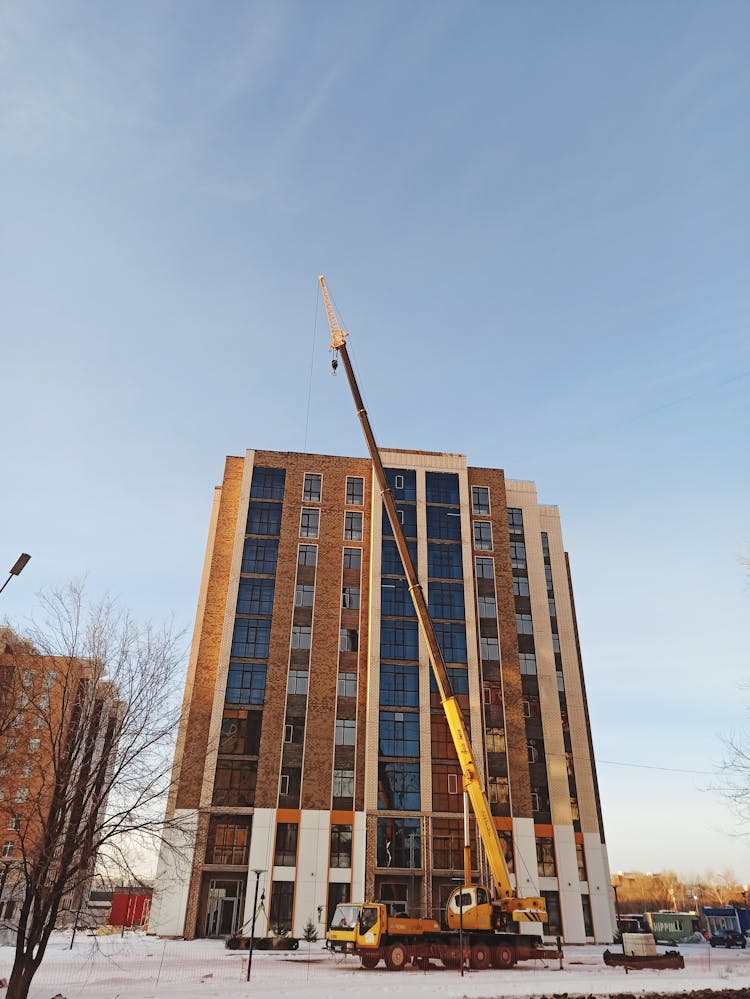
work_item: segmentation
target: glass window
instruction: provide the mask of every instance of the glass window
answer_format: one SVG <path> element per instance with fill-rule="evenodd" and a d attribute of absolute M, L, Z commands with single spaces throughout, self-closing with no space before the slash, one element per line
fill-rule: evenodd
<path fill-rule="evenodd" d="M 533 623 L 531 614 L 521 613 L 516 613 L 517 634 L 533 635 Z"/>
<path fill-rule="evenodd" d="M 277 823 L 276 838 L 274 857 L 274 864 L 278 866 L 295 866 L 296 862 L 298 831 L 298 827 L 297 823 Z"/>
<path fill-rule="evenodd" d="M 560 653 L 561 649 L 560 648 L 560 643 L 559 634 L 552 632 L 552 641 L 553 649 L 554 653 Z"/>
<path fill-rule="evenodd" d="M 421 806 L 420 787 L 420 769 L 418 763 L 410 763 L 386 761 L 381 760 L 378 764 L 378 808 L 389 810 L 419 810 Z"/>
<path fill-rule="evenodd" d="M 382 564 L 381 571 L 383 575 L 394 575 L 403 576 L 404 572 L 400 557 L 394 540 L 384 539 L 382 545 Z M 407 545 L 412 563 L 416 570 L 417 562 L 417 548 L 415 542 L 408 541 Z"/>
<path fill-rule="evenodd" d="M 330 841 L 330 867 L 339 869 L 351 867 L 352 840 L 352 829 L 351 825 L 341 825 L 335 824 L 331 826 Z"/>
<path fill-rule="evenodd" d="M 300 536 L 307 537 L 317 538 L 319 534 L 319 528 L 320 510 L 316 508 L 303 508 L 301 512 L 300 532 Z"/>
<path fill-rule="evenodd" d="M 223 755 L 258 755 L 259 744 L 262 716 L 260 712 L 252 712 L 237 710 L 225 709 L 222 718 L 219 742 L 219 753 Z"/>
<path fill-rule="evenodd" d="M 28 743 L 28 752 L 31 754 L 38 752 L 40 747 L 40 738 L 31 738 Z"/>
<path fill-rule="evenodd" d="M 254 467 L 251 482 L 251 498 L 282 499 L 284 495 L 285 469 Z"/>
<path fill-rule="evenodd" d="M 447 671 L 453 693 L 458 695 L 461 694 L 468 694 L 468 671 L 464 668 L 448 666 Z M 431 671 L 430 673 L 430 692 L 437 695 L 437 686 Z"/>
<path fill-rule="evenodd" d="M 226 702 L 232 704 L 263 704 L 267 669 L 266 664 L 254 663 L 240 663 L 230 661 L 226 692 Z"/>
<path fill-rule="evenodd" d="M 264 535 L 278 537 L 280 532 L 282 505 L 278 503 L 250 501 L 249 508 L 246 533 L 256 535 Z"/>
<path fill-rule="evenodd" d="M 452 544 L 438 544 L 430 542 L 428 546 L 428 575 L 432 577 L 452 579 L 463 579 L 463 573 L 461 545 Z"/>
<path fill-rule="evenodd" d="M 479 550 L 493 550 L 491 523 L 483 521 L 475 521 L 473 525 L 474 535 L 474 547 Z"/>
<path fill-rule="evenodd" d="M 554 596 L 554 591 L 551 566 L 545 564 L 545 577 L 548 595 L 549 596 Z"/>
<path fill-rule="evenodd" d="M 337 718 L 335 725 L 335 745 L 346 745 L 351 746 L 355 745 L 355 734 L 356 724 L 354 720 L 343 719 Z"/>
<path fill-rule="evenodd" d="M 273 931 L 282 935 L 291 931 L 294 899 L 294 881 L 273 881 L 269 915 L 269 924 Z"/>
<path fill-rule="evenodd" d="M 550 554 L 548 534 L 545 532 L 541 532 L 541 540 L 543 555 L 545 558 L 549 558 Z"/>
<path fill-rule="evenodd" d="M 268 655 L 270 636 L 270 620 L 264 619 L 248 619 L 240 618 L 235 621 L 231 649 L 232 656 L 246 658 L 265 659 Z"/>
<path fill-rule="evenodd" d="M 237 607 L 237 614 L 271 614 L 273 610 L 275 583 L 274 579 L 240 579 L 238 592 Z"/>
<path fill-rule="evenodd" d="M 220 758 L 217 764 L 212 803 L 216 805 L 231 805 L 243 807 L 251 807 L 254 803 L 254 797 L 257 775 L 257 761 L 224 759 Z"/>
<path fill-rule="evenodd" d="M 576 843 L 576 854 L 579 878 L 580 881 L 585 882 L 587 881 L 587 872 L 585 860 L 584 847 L 583 843 Z"/>
<path fill-rule="evenodd" d="M 556 877 L 556 868 L 553 838 L 549 837 L 539 837 L 536 841 L 536 848 L 538 868 L 538 872 L 541 877 Z"/>
<path fill-rule="evenodd" d="M 306 473 L 304 477 L 303 492 L 303 502 L 321 502 L 321 488 L 322 478 L 320 474 L 310 473 Z"/>
<path fill-rule="evenodd" d="M 494 597 L 484 596 L 479 596 L 478 598 L 479 618 L 496 618 L 496 602 Z"/>
<path fill-rule="evenodd" d="M 357 677 L 356 673 L 346 672 L 339 672 L 337 678 L 337 695 L 340 696 L 352 697 L 356 696 L 357 688 Z"/>
<path fill-rule="evenodd" d="M 311 646 L 311 627 L 307 626 L 293 626 L 292 631 L 292 636 L 291 647 L 294 649 L 309 649 Z"/>
<path fill-rule="evenodd" d="M 360 607 L 360 587 L 343 586 L 342 591 L 342 608 L 356 609 Z"/>
<path fill-rule="evenodd" d="M 505 753 L 506 749 L 504 729 L 497 727 L 488 727 L 486 730 L 486 736 L 487 752 Z"/>
<path fill-rule="evenodd" d="M 433 619 L 438 618 L 458 620 L 463 620 L 465 616 L 463 583 L 430 582 L 428 589 L 428 610 Z"/>
<path fill-rule="evenodd" d="M 315 566 L 317 561 L 317 545 L 301 544 L 298 549 L 298 565 Z"/>
<path fill-rule="evenodd" d="M 474 486 L 472 489 L 472 511 L 474 515 L 490 515 L 489 492 L 488 487 Z"/>
<path fill-rule="evenodd" d="M 312 606 L 314 602 L 314 595 L 315 589 L 313 585 L 307 584 L 297 584 L 295 588 L 295 606 L 299 607 L 308 606 Z"/>
<path fill-rule="evenodd" d="M 308 693 L 308 683 L 309 675 L 307 670 L 295 670 L 289 670 L 288 689 L 288 693 L 304 695 Z"/>
<path fill-rule="evenodd" d="M 206 862 L 223 866 L 232 865 L 247 865 L 248 855 L 250 819 L 231 819 L 226 821 L 220 818 L 211 818 L 209 828 Z"/>
<path fill-rule="evenodd" d="M 467 663 L 467 658 L 465 624 L 444 623 L 439 621 L 434 623 L 434 630 L 445 661 L 453 663 Z"/>
<path fill-rule="evenodd" d="M 358 633 L 356 629 L 340 629 L 340 651 L 349 652 L 356 652 L 358 649 Z"/>
<path fill-rule="evenodd" d="M 416 818 L 399 818 L 390 817 L 377 819 L 377 866 L 383 868 L 398 868 L 413 869 L 421 867 L 421 841 L 420 820 Z"/>
<path fill-rule="evenodd" d="M 482 557 L 475 558 L 476 566 L 476 572 L 477 578 L 481 578 L 490 579 L 494 578 L 494 562 L 492 558 Z"/>
<path fill-rule="evenodd" d="M 363 514 L 359 512 L 347 511 L 345 515 L 344 540 L 362 540 L 363 534 Z"/>
<path fill-rule="evenodd" d="M 488 776 L 488 795 L 491 804 L 502 805 L 504 806 L 509 804 L 509 785 L 508 778 L 503 776 Z"/>
<path fill-rule="evenodd" d="M 400 505 L 396 507 L 398 519 L 405 537 L 415 538 L 417 533 L 416 524 L 416 505 Z M 394 533 L 389 516 L 383 506 L 382 523 L 382 531 L 383 537 L 393 537 Z"/>
<path fill-rule="evenodd" d="M 346 494 L 345 501 L 346 505 L 363 505 L 364 501 L 364 479 L 360 477 L 347 476 L 346 481 Z"/>
<path fill-rule="evenodd" d="M 278 549 L 278 540 L 246 539 L 244 543 L 241 572 L 246 573 L 275 574 L 276 570 Z"/>
<path fill-rule="evenodd" d="M 426 472 L 426 499 L 428 503 L 459 504 L 459 479 L 456 473 Z"/>
<path fill-rule="evenodd" d="M 379 753 L 384 756 L 409 757 L 419 757 L 419 716 L 415 713 L 394 712 L 381 710 L 379 722 Z"/>
<path fill-rule="evenodd" d="M 336 769 L 333 772 L 333 798 L 353 798 L 354 784 L 354 770 Z"/>
<path fill-rule="evenodd" d="M 419 703 L 419 676 L 417 667 L 389 664 L 382 664 L 380 671 L 380 701 L 382 705 L 418 707 Z"/>
<path fill-rule="evenodd" d="M 412 470 L 386 468 L 385 471 L 387 483 L 391 490 L 394 500 L 411 501 L 416 501 L 416 472 Z"/>
<path fill-rule="evenodd" d="M 511 564 L 513 568 L 519 568 L 523 569 L 527 568 L 525 543 L 521 542 L 511 542 L 510 544 Z"/>
<path fill-rule="evenodd" d="M 510 535 L 523 535 L 523 516 L 521 508 L 508 508 L 508 526 Z"/>
<path fill-rule="evenodd" d="M 461 523 L 459 510 L 427 505 L 426 511 L 427 533 L 429 539 L 448 540 L 461 540 Z"/>
<path fill-rule="evenodd" d="M 495 661 L 499 661 L 499 647 L 498 638 L 481 636 L 480 639 L 480 654 L 482 660 Z"/>
<path fill-rule="evenodd" d="M 360 569 L 361 565 L 361 549 L 357 548 L 350 548 L 344 548 L 343 557 L 343 569 Z"/>
<path fill-rule="evenodd" d="M 551 618 L 556 618 L 556 606 L 554 598 L 549 598 L 548 601 L 549 613 Z"/>
<path fill-rule="evenodd" d="M 411 660 L 418 660 L 418 630 L 416 621 L 393 621 L 383 620 L 381 624 L 381 658 L 386 659 Z"/>
<path fill-rule="evenodd" d="M 513 578 L 513 592 L 515 596 L 529 596 L 530 593 L 529 588 L 529 581 L 527 577 L 514 575 Z"/>
<path fill-rule="evenodd" d="M 26 801 L 28 797 L 28 788 L 18 788 L 16 792 L 14 800 L 18 803 L 21 803 Z"/>
<path fill-rule="evenodd" d="M 411 595 L 409 591 L 407 581 L 403 579 L 394 579 L 381 582 L 381 614 L 386 616 L 407 617 L 415 617 L 416 615 Z"/>
<path fill-rule="evenodd" d="M 524 675 L 537 675 L 537 667 L 535 653 L 519 653 L 520 672 Z"/>

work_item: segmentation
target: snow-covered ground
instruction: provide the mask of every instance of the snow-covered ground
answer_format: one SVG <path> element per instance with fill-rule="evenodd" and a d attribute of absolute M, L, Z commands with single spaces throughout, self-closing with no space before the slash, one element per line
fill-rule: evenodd
<path fill-rule="evenodd" d="M 357 959 L 331 956 L 320 943 L 301 943 L 298 952 L 254 952 L 251 983 L 246 982 L 247 954 L 225 950 L 222 941 L 169 941 L 129 933 L 122 937 L 78 937 L 71 951 L 69 937 L 55 936 L 32 986 L 31 999 L 50 999 L 59 992 L 68 999 L 214 999 L 301 997 L 319 999 L 345 995 L 347 999 L 485 999 L 489 997 L 521 997 L 559 994 L 604 996 L 621 991 L 641 995 L 659 991 L 687 992 L 698 988 L 737 989 L 738 997 L 750 995 L 750 950 L 713 950 L 706 944 L 682 945 L 685 970 L 626 972 L 604 966 L 601 946 L 566 947 L 562 971 L 558 962 L 526 963 L 510 971 L 492 970 L 464 973 L 435 967 L 427 972 L 410 968 L 396 974 L 381 967 L 373 971 L 360 970 Z M 0 978 L 9 976 L 13 954 L 11 947 L 0 948 Z"/>

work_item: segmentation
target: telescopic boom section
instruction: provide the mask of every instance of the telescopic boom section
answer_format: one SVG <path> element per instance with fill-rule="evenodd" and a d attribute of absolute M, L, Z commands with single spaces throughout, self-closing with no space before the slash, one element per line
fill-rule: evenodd
<path fill-rule="evenodd" d="M 461 709 L 454 694 L 428 609 L 404 536 L 379 452 L 348 354 L 345 339 L 348 334 L 342 331 L 328 293 L 322 274 L 319 279 L 331 333 L 331 346 L 341 357 L 364 434 L 376 477 L 398 549 L 421 631 L 426 643 L 431 666 L 462 771 L 464 788 L 468 794 L 493 877 L 498 897 L 502 899 L 513 895 L 502 848 L 478 774 L 478 770 Z"/>

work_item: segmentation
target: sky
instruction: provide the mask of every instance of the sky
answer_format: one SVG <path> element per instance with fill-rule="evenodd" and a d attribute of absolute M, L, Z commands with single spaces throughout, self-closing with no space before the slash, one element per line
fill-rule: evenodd
<path fill-rule="evenodd" d="M 41 589 L 86 575 L 91 596 L 109 592 L 137 616 L 192 630 L 214 486 L 221 481 L 225 456 L 256 448 L 364 456 L 365 448 L 344 377 L 332 378 L 316 276 L 324 273 L 342 319 L 376 436 L 383 446 L 466 453 L 470 465 L 504 468 L 509 478 L 535 480 L 541 502 L 558 504 L 570 557 L 610 863 L 613 870 L 729 871 L 750 883 L 750 837 L 715 788 L 728 740 L 747 731 L 750 682 L 748 475 L 750 139 L 750 6 L 743 2 L 420 2 L 144 2 L 117 5 L 1 0 L 0 13 L 0 305 L 2 335 L 0 566 L 29 551 L 33 560 L 0 596 L 0 614 L 23 626 Z"/>

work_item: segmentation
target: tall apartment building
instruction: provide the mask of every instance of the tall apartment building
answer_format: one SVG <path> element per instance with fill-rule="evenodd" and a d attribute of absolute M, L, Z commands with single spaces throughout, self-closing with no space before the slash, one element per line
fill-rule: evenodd
<path fill-rule="evenodd" d="M 412 914 L 440 916 L 448 894 L 462 875 L 463 807 L 462 779 L 387 517 L 367 459 L 249 450 L 244 457 L 229 457 L 214 501 L 167 816 L 182 818 L 181 831 L 160 857 L 150 928 L 163 935 L 219 936 L 250 924 L 256 878 L 263 894 L 255 935 L 288 930 L 299 936 L 310 918 L 322 932 L 338 901 L 372 899 L 398 902 Z M 572 942 L 612 940 L 610 883 L 570 578 L 557 507 L 538 504 L 534 483 L 506 481 L 502 470 L 469 467 L 461 454 L 382 450 L 388 478 L 455 691 L 461 703 L 513 880 L 522 895 L 544 895 L 550 919 L 546 932 Z M 483 853 L 472 831 L 474 876 L 488 882 Z"/>

